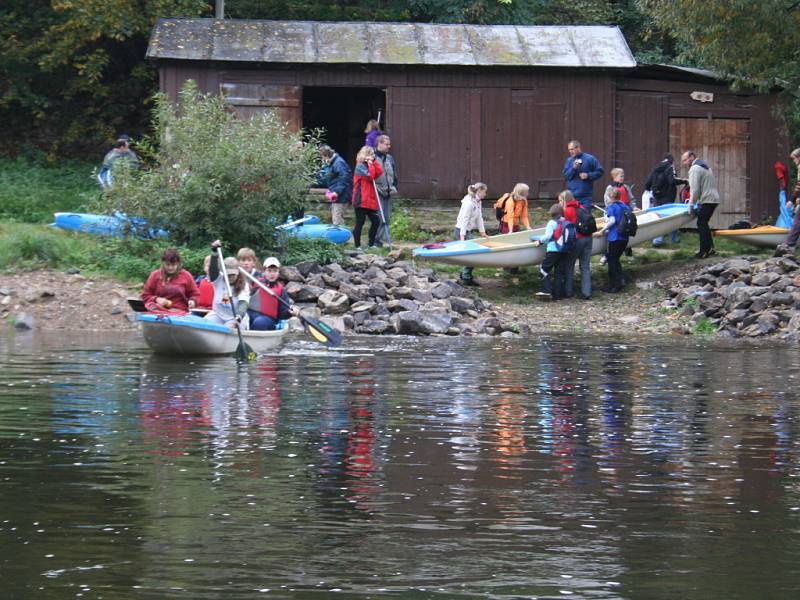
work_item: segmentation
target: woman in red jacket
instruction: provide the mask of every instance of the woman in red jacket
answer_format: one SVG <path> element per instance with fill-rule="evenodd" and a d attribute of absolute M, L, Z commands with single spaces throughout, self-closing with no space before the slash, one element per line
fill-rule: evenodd
<path fill-rule="evenodd" d="M 361 248 L 361 232 L 367 216 L 371 223 L 368 235 L 369 247 L 374 247 L 376 235 L 381 222 L 379 215 L 379 206 L 374 181 L 383 174 L 380 164 L 376 159 L 374 149 L 364 145 L 358 153 L 356 159 L 356 165 L 353 177 L 353 188 L 352 203 L 355 209 L 356 221 L 353 233 L 354 242 L 357 249 Z"/>
<path fill-rule="evenodd" d="M 162 311 L 170 309 L 184 312 L 195 307 L 199 295 L 199 291 L 191 274 L 186 270 L 182 268 L 181 257 L 176 248 L 167 248 L 163 253 L 161 259 L 161 268 L 152 272 L 146 282 L 141 297 L 147 309 L 151 311 Z"/>

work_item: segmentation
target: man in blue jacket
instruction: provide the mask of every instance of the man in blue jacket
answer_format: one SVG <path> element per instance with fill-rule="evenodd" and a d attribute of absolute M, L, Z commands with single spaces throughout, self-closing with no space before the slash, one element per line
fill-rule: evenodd
<path fill-rule="evenodd" d="M 583 207 L 591 210 L 592 203 L 593 182 L 603 175 L 604 169 L 596 157 L 588 153 L 582 151 L 580 141 L 573 140 L 568 143 L 569 156 L 566 161 L 563 173 L 568 188 Z"/>
<path fill-rule="evenodd" d="M 320 150 L 321 158 L 327 169 L 323 177 L 325 181 L 320 181 L 328 190 L 327 195 L 331 203 L 332 225 L 344 225 L 344 209 L 351 201 L 353 181 L 351 170 L 345 160 L 328 145 L 321 145 Z"/>

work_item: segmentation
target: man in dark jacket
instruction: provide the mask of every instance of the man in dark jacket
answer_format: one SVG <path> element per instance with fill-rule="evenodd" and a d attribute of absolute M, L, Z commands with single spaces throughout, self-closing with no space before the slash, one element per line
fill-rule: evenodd
<path fill-rule="evenodd" d="M 603 176 L 604 170 L 597 157 L 582 151 L 580 141 L 573 140 L 568 143 L 569 158 L 568 156 L 562 173 L 566 181 L 567 186 L 577 200 L 590 211 L 593 203 L 592 197 L 593 189 L 593 182 Z"/>
<path fill-rule="evenodd" d="M 321 145 L 320 150 L 320 155 L 327 168 L 324 184 L 328 191 L 327 196 L 331 203 L 331 216 L 333 225 L 344 225 L 344 208 L 351 202 L 352 192 L 352 173 L 346 161 L 328 145 Z"/>
<path fill-rule="evenodd" d="M 654 207 L 675 202 L 678 185 L 687 183 L 686 179 L 680 179 L 675 177 L 674 163 L 674 158 L 672 154 L 667 152 L 663 156 L 661 161 L 654 167 L 645 183 L 645 191 L 650 191 L 652 194 Z M 680 235 L 679 231 L 670 232 L 670 241 L 677 244 L 680 240 Z M 657 237 L 652 242 L 653 246 L 657 247 L 663 245 L 663 237 Z"/>
<path fill-rule="evenodd" d="M 383 174 L 374 181 L 378 191 L 380 203 L 384 219 L 387 225 L 390 225 L 390 220 L 392 208 L 392 197 L 397 194 L 397 173 L 395 159 L 390 153 L 391 147 L 391 141 L 388 135 L 383 134 L 377 137 L 375 155 L 383 170 Z M 379 246 L 382 246 L 386 238 L 385 228 L 381 227 L 378 231 L 376 239 Z"/>

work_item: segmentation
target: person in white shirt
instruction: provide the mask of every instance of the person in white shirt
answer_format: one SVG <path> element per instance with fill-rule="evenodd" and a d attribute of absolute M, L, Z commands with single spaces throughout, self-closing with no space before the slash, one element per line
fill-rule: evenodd
<path fill-rule="evenodd" d="M 482 212 L 482 200 L 486 197 L 488 189 L 485 183 L 477 182 L 468 187 L 467 192 L 461 202 L 461 207 L 457 219 L 454 234 L 455 238 L 462 241 L 469 239 L 471 231 L 477 229 L 481 237 L 487 237 Z M 470 286 L 480 286 L 474 277 L 472 267 L 464 267 L 460 275 L 461 283 Z"/>

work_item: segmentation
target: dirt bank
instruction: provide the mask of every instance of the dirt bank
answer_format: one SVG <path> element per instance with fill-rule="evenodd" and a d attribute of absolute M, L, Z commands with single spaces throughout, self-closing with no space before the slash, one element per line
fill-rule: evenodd
<path fill-rule="evenodd" d="M 530 326 L 534 333 L 553 331 L 578 331 L 592 333 L 640 332 L 657 334 L 686 333 L 688 318 L 673 310 L 664 310 L 663 304 L 667 297 L 663 289 L 690 280 L 706 261 L 692 262 L 661 262 L 638 269 L 636 282 L 628 286 L 624 293 L 611 295 L 597 291 L 591 301 L 573 299 L 557 302 L 509 302 L 504 300 L 511 282 L 504 278 L 481 278 L 482 286 L 478 291 L 480 297 L 492 301 L 498 313 Z M 139 295 L 140 288 L 101 277 L 90 277 L 47 270 L 40 270 L 4 275 L 0 288 L 0 319 L 6 328 L 28 314 L 35 329 L 56 330 L 129 331 L 137 328 L 125 297 Z"/>

